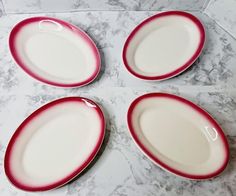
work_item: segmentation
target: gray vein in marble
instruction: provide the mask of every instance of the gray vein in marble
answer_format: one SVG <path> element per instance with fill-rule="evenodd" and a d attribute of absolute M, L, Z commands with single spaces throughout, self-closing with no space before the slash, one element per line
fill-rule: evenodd
<path fill-rule="evenodd" d="M 16 0 L 3 0 L 4 8 L 5 6 L 6 13 L 24 13 L 57 12 L 61 12 L 76 11 L 85 10 L 89 11 L 94 10 L 130 10 L 128 11 L 136 10 L 134 11 L 143 10 L 165 10 L 174 9 L 187 10 L 191 11 L 195 10 L 197 11 L 203 9 L 203 6 L 206 4 L 207 0 L 193 0 L 195 1 L 181 0 L 176 1 L 174 0 L 128 0 L 130 1 L 124 0 L 102 0 L 98 1 L 96 0 L 86 0 L 88 1 L 82 0 L 21 0 L 21 3 L 16 3 Z"/>
<path fill-rule="evenodd" d="M 5 14 L 4 6 L 3 5 L 2 0 L 0 0 L 0 17 Z"/>
<path fill-rule="evenodd" d="M 225 1 L 215 0 L 211 0 L 208 5 L 204 11 L 208 16 L 215 20 L 218 24 L 219 25 L 227 31 L 236 39 L 236 16 L 235 12 L 236 2 L 235 0 L 229 0 Z"/>

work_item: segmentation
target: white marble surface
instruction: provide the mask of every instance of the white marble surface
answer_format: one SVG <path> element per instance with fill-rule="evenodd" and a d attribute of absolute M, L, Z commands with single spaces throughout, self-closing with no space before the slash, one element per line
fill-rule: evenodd
<path fill-rule="evenodd" d="M 223 0 L 225 1 L 219 0 L 211 0 L 205 10 L 205 13 L 208 15 L 218 23 L 218 25 L 219 25 L 227 31 L 236 39 L 236 11 L 235 13 L 236 7 L 236 0 Z"/>
<path fill-rule="evenodd" d="M 0 18 L 4 13 L 5 15 L 5 13 L 2 1 L 0 1 Z"/>
<path fill-rule="evenodd" d="M 199 10 L 203 8 L 208 1 L 209 0 L 177 0 L 179 1 L 173 0 L 2 0 L 4 4 L 5 9 L 7 13 L 26 13 L 49 12 L 65 12 L 69 11 L 90 10 L 165 10 L 171 9 L 194 10 Z"/>
<path fill-rule="evenodd" d="M 118 195 L 139 196 L 170 195 L 232 196 L 236 194 L 236 69 L 236 39 L 210 17 L 202 10 L 202 6 L 196 5 L 199 10 L 191 12 L 202 20 L 205 25 L 207 34 L 207 42 L 203 53 L 193 66 L 178 77 L 162 82 L 145 82 L 135 78 L 128 73 L 124 67 L 121 58 L 123 44 L 130 31 L 143 19 L 158 12 L 155 11 L 85 11 L 65 13 L 48 13 L 47 15 L 60 18 L 73 23 L 87 32 L 95 41 L 99 47 L 102 58 L 102 70 L 97 80 L 85 87 L 72 89 L 65 89 L 48 86 L 36 81 L 25 74 L 14 62 L 9 54 L 8 43 L 8 36 L 11 29 L 17 22 L 30 16 L 35 16 L 40 14 L 11 14 L 3 15 L 0 19 L 0 52 L 1 56 L 0 61 L 0 190 L 0 196 L 51 195 L 59 196 L 63 195 L 114 196 Z M 20 122 L 38 107 L 56 98 L 68 96 L 81 96 L 93 99 L 105 109 L 107 123 L 107 134 L 101 151 L 91 167 L 81 176 L 69 184 L 57 190 L 41 193 L 27 193 L 14 188 L 6 179 L 3 168 L 3 159 L 7 143 Z M 221 124 L 229 140 L 231 152 L 231 159 L 228 167 L 222 175 L 214 179 L 203 181 L 192 181 L 180 178 L 161 170 L 145 157 L 136 146 L 129 135 L 126 124 L 126 114 L 128 106 L 134 98 L 147 92 L 155 91 L 171 92 L 185 97 L 201 106 L 211 113 L 214 118 Z M 189 3 L 182 3 L 182 9 L 187 9 L 193 5 Z"/>

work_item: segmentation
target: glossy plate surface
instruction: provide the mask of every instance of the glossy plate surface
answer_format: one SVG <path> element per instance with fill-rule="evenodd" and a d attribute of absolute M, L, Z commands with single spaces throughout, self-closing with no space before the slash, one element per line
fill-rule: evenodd
<path fill-rule="evenodd" d="M 123 51 L 123 60 L 124 64 L 130 73 L 139 78 L 147 80 L 164 80 L 175 76 L 187 69 L 199 56 L 203 48 L 205 40 L 205 32 L 202 23 L 194 16 L 188 13 L 180 11 L 169 11 L 157 14 L 145 20 L 134 29 L 126 40 Z"/>
<path fill-rule="evenodd" d="M 177 175 L 191 179 L 206 179 L 219 175 L 225 168 L 229 159 L 229 152 L 227 140 L 221 128 L 209 114 L 193 103 L 185 99 L 178 96 L 164 93 L 150 93 L 142 96 L 133 101 L 128 111 L 128 126 L 131 134 L 134 140 L 143 152 L 145 154 L 157 165 Z"/>
<path fill-rule="evenodd" d="M 18 65 L 31 76 L 45 83 L 52 85 L 64 87 L 76 87 L 85 85 L 93 81 L 99 73 L 100 67 L 100 55 L 94 43 L 89 37 L 89 36 L 77 27 L 59 19 L 46 17 L 32 17 L 24 20 L 18 23 L 11 31 L 9 39 L 9 45 L 11 53 Z"/>
<path fill-rule="evenodd" d="M 9 143 L 6 151 L 4 163 L 5 168 L 5 172 L 12 184 L 21 189 L 29 191 L 44 191 L 59 187 L 71 180 L 84 170 L 93 159 L 100 148 L 105 134 L 105 120 L 102 112 L 98 105 L 89 99 L 78 97 L 70 97 L 57 100 L 43 106 L 30 115 L 16 130 Z"/>

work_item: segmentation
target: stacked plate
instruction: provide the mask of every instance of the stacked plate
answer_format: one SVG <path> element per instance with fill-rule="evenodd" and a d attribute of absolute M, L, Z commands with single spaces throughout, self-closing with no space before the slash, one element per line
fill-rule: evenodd
<path fill-rule="evenodd" d="M 92 100 L 81 97 L 68 97 L 53 101 L 41 107 L 24 120 L 13 135 L 8 145 L 5 156 L 5 172 L 11 183 L 22 190 L 33 191 L 43 191 L 60 187 L 74 178 L 84 170 L 94 158 L 101 147 L 105 133 L 105 119 L 101 108 Z M 211 178 L 221 173 L 227 165 L 229 158 L 229 152 L 227 140 L 221 128 L 213 118 L 205 111 L 190 101 L 175 95 L 164 93 L 150 93 L 137 98 L 133 101 L 128 110 L 127 121 L 131 136 L 144 154 L 153 162 L 164 169 L 175 174 L 186 178 L 199 180 Z M 44 17 L 34 17 L 22 21 L 15 26 L 11 32 L 9 40 L 10 50 L 13 57 L 18 65 L 31 76 L 40 81 L 52 85 L 62 87 L 80 87 L 93 81 L 98 74 L 101 66 L 100 56 L 97 48 L 93 41 L 81 30 L 75 26 L 59 19 Z M 188 13 L 179 11 L 170 11 L 155 15 L 145 20 L 136 27 L 127 38 L 123 50 L 123 57 L 124 65 L 130 73 L 139 78 L 147 80 L 164 80 L 176 76 L 191 66 L 199 56 L 203 48 L 205 40 L 205 32 L 202 23 L 194 16 Z"/>

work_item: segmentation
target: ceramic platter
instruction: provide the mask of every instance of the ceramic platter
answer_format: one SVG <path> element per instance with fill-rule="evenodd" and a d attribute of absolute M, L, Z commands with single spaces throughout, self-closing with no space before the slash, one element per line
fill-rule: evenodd
<path fill-rule="evenodd" d="M 167 12 L 159 13 L 145 20 L 135 28 L 126 40 L 123 51 L 123 58 L 124 64 L 130 73 L 139 78 L 147 80 L 164 80 L 175 76 L 187 69 L 199 56 L 203 48 L 205 40 L 205 32 L 202 23 L 194 16 L 188 13 L 180 11 L 169 11 Z"/>
<path fill-rule="evenodd" d="M 9 43 L 11 54 L 19 66 L 31 76 L 45 83 L 57 86 L 66 87 L 76 87 L 88 84 L 94 80 L 98 74 L 100 69 L 100 55 L 93 41 L 80 29 L 64 21 L 58 19 L 46 17 L 32 17 L 24 20 L 18 23 L 13 29 L 10 34 Z"/>
<path fill-rule="evenodd" d="M 128 111 L 128 127 L 133 138 L 144 154 L 156 164 L 166 170 L 180 176 L 191 179 L 206 179 L 219 175 L 225 168 L 229 159 L 229 152 L 227 140 L 222 130 L 215 120 L 205 111 L 193 103 L 185 99 L 175 95 L 160 93 L 150 93 L 142 96 L 136 99 L 131 105 Z"/>
<path fill-rule="evenodd" d="M 18 128 L 15 132 L 10 141 L 7 148 L 4 162 L 5 172 L 11 183 L 22 190 L 31 191 L 43 191 L 53 189 L 61 186 L 70 181 L 84 170 L 93 159 L 99 150 L 103 140 L 105 132 L 105 120 L 102 112 L 98 105 L 89 99 L 78 97 L 69 97 L 60 99 L 43 106 L 30 115 Z"/>

